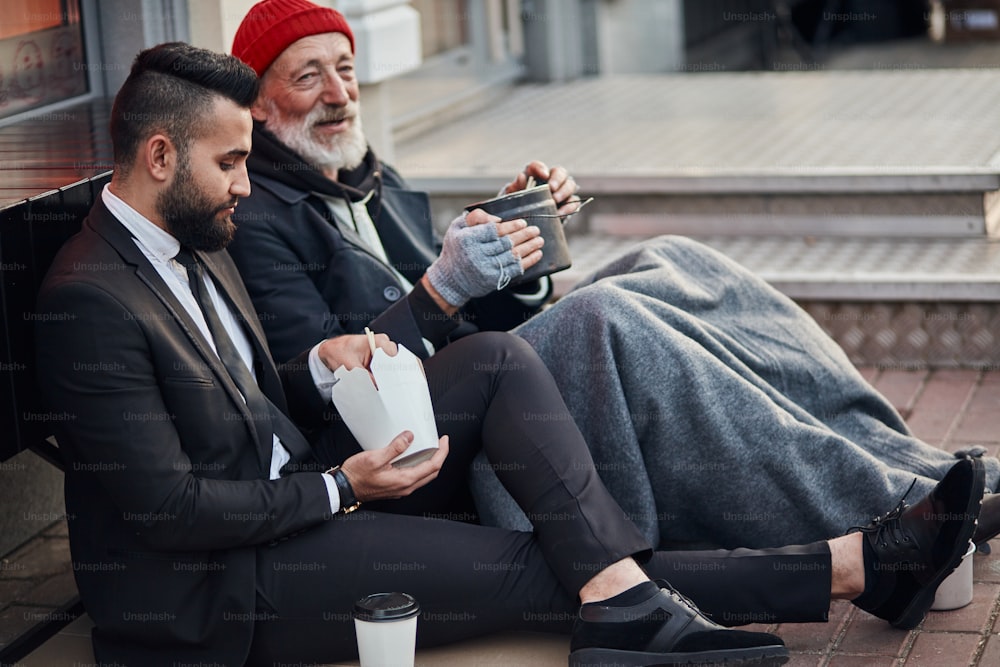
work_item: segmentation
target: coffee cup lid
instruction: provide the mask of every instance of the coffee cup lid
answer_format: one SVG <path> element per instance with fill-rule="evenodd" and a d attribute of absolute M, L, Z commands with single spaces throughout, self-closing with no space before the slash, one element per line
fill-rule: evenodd
<path fill-rule="evenodd" d="M 354 606 L 354 618 L 364 621 L 371 621 L 375 622 L 403 620 L 418 615 L 420 611 L 419 603 L 410 595 L 400 592 L 388 592 L 369 595 L 357 601 Z"/>

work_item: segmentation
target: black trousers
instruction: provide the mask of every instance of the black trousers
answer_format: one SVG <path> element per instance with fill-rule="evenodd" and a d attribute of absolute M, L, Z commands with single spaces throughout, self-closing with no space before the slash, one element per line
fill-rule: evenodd
<path fill-rule="evenodd" d="M 330 662 L 357 654 L 351 612 L 354 600 L 377 591 L 405 591 L 419 600 L 422 612 L 418 627 L 418 646 L 438 645 L 501 630 L 521 629 L 568 632 L 578 607 L 577 591 L 606 565 L 631 555 L 655 578 L 665 578 L 723 624 L 825 620 L 829 605 L 830 555 L 825 543 L 773 550 L 752 550 L 654 553 L 602 484 L 582 438 L 547 371 L 528 344 L 509 334 L 491 333 L 466 337 L 431 358 L 425 364 L 439 431 L 450 436 L 450 454 L 437 480 L 404 499 L 365 504 L 362 509 L 258 551 L 258 616 L 249 664 Z M 534 523 L 532 534 L 476 525 L 467 483 L 469 465 L 482 448 L 504 485 Z M 331 462 L 339 462 L 360 448 L 336 423 L 319 454 Z"/>

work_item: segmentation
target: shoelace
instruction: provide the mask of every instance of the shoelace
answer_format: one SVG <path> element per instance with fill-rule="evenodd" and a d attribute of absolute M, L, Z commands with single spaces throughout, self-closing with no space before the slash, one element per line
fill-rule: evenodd
<path fill-rule="evenodd" d="M 902 531 L 901 518 L 908 506 L 905 500 L 916 484 L 916 477 L 900 499 L 895 507 L 884 515 L 875 516 L 867 526 L 855 526 L 848 529 L 847 533 L 857 532 L 868 533 L 875 533 L 875 540 L 884 548 L 887 544 L 886 537 L 887 533 L 896 546 L 902 542 L 910 542 L 909 536 Z"/>
<path fill-rule="evenodd" d="M 697 606 L 695 602 L 680 592 L 670 584 L 667 580 L 661 579 L 656 579 L 655 582 L 662 590 L 666 590 L 670 596 L 683 606 L 688 607 L 707 620 L 711 621 L 710 616 L 704 612 Z"/>

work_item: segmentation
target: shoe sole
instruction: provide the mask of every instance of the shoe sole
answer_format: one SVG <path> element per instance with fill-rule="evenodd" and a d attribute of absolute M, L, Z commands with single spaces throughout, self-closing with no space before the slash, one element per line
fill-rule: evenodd
<path fill-rule="evenodd" d="M 740 667 L 745 666 L 768 667 L 782 665 L 788 661 L 789 655 L 786 647 L 781 645 L 750 648 L 684 653 L 660 653 L 594 648 L 582 649 L 572 652 L 569 657 L 569 667 L 670 667 L 679 665 L 690 666 L 702 666 L 723 665 L 727 667 Z"/>
<path fill-rule="evenodd" d="M 970 525 L 964 527 L 963 533 L 957 541 L 947 564 L 914 598 L 898 618 L 889 622 L 892 626 L 900 629 L 909 630 L 920 624 L 932 604 L 938 588 L 941 583 L 958 565 L 967 551 L 976 527 L 978 519 Z M 965 513 L 966 517 L 981 505 L 985 486 L 985 467 L 980 459 L 969 459 L 973 462 L 974 472 L 974 481 L 966 507 Z"/>

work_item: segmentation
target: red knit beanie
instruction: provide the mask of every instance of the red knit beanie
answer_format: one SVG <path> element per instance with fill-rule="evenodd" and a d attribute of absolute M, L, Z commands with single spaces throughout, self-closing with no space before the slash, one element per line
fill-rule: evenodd
<path fill-rule="evenodd" d="M 346 19 L 334 9 L 318 6 L 306 0 L 263 0 L 252 7 L 241 23 L 234 38 L 232 54 L 247 64 L 261 76 L 286 48 L 300 38 L 321 33 L 336 32 L 344 34 L 350 41 L 352 53 L 354 52 L 354 37 Z"/>

